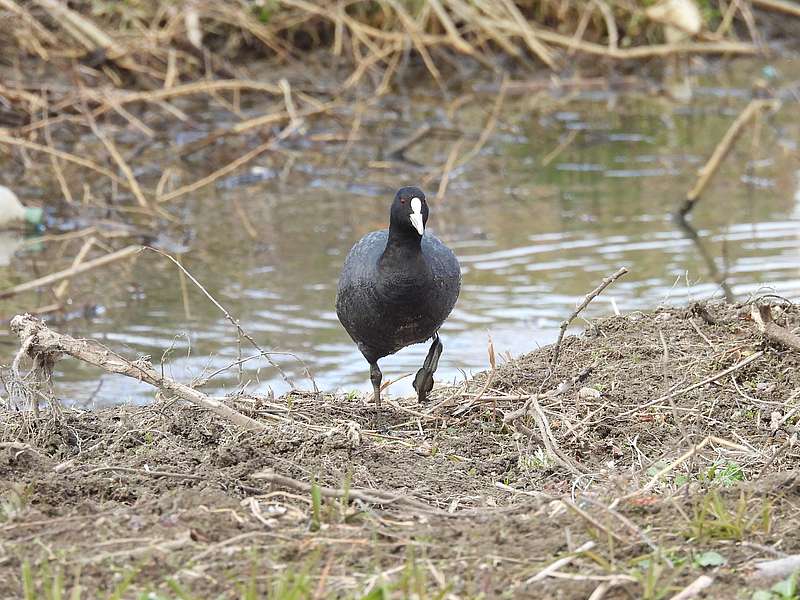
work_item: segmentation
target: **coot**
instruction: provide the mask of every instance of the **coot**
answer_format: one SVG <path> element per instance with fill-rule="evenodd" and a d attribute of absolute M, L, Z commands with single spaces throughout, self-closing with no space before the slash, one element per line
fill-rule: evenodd
<path fill-rule="evenodd" d="M 417 187 L 403 187 L 396 194 L 391 207 L 389 229 L 369 233 L 353 246 L 345 261 L 338 285 L 336 303 L 338 318 L 369 364 L 376 406 L 380 407 L 380 389 L 382 374 L 377 363 L 378 359 L 394 353 L 404 347 L 434 338 L 422 368 L 416 374 L 413 384 L 422 403 L 433 386 L 433 375 L 443 348 L 437 332 L 455 305 L 459 294 L 461 275 L 459 264 L 453 252 L 430 232 L 424 232 L 429 212 L 424 193 Z"/>

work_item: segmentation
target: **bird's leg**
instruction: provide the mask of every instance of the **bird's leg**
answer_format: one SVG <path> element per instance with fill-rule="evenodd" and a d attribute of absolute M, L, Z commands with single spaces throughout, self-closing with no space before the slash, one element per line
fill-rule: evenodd
<path fill-rule="evenodd" d="M 374 400 L 376 408 L 380 409 L 381 405 L 381 399 L 380 394 L 382 377 L 382 373 L 376 362 L 370 364 L 370 377 L 373 387 Z"/>
<path fill-rule="evenodd" d="M 417 373 L 414 380 L 413 385 L 418 394 L 418 402 L 424 402 L 427 398 L 427 394 L 431 391 L 434 382 L 433 375 L 437 368 L 439 359 L 443 350 L 443 346 L 437 333 L 434 337 L 430 348 L 422 367 Z"/>

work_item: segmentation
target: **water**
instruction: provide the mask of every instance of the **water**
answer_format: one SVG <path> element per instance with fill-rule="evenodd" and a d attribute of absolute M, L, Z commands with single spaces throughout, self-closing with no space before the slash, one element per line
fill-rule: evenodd
<path fill-rule="evenodd" d="M 678 228 L 670 216 L 694 181 L 696 172 L 745 103 L 735 78 L 723 89 L 718 80 L 735 77 L 725 72 L 705 82 L 690 105 L 676 105 L 662 99 L 591 92 L 561 102 L 550 97 L 509 97 L 492 136 L 474 159 L 454 171 L 444 200 L 435 199 L 441 169 L 461 129 L 470 132 L 460 151 L 464 156 L 477 139 L 494 98 L 484 96 L 467 103 L 448 120 L 442 103 L 432 96 L 388 101 L 365 116 L 357 139 L 344 154 L 349 126 L 313 125 L 309 136 L 171 207 L 184 224 L 158 238 L 170 251 L 183 250 L 182 262 L 263 347 L 294 354 L 273 356 L 298 387 L 311 387 L 305 369 L 325 391 L 370 390 L 367 365 L 337 321 L 333 305 L 338 274 L 347 251 L 363 234 L 386 225 L 393 191 L 401 185 L 423 184 L 432 209 L 429 227 L 455 250 L 463 267 L 463 287 L 458 305 L 442 331 L 444 350 L 436 381 L 453 381 L 487 367 L 488 336 L 501 358 L 518 355 L 555 340 L 559 324 L 590 289 L 622 265 L 631 272 L 594 301 L 582 316 L 588 318 L 728 295 L 740 300 L 765 289 L 798 301 L 800 292 L 800 167 L 794 155 L 800 135 L 797 104 L 788 103 L 776 117 L 761 121 L 758 137 L 750 127 L 691 215 L 695 233 Z M 191 283 L 185 300 L 175 267 L 154 253 L 145 253 L 130 267 L 122 266 L 82 279 L 100 306 L 93 318 L 73 318 L 57 326 L 73 335 L 97 338 L 124 355 L 150 355 L 171 376 L 186 382 L 226 367 L 240 356 L 234 327 Z M 79 405 L 150 401 L 153 391 L 144 385 L 63 360 L 55 376 L 59 395 Z M 255 359 L 217 374 L 203 389 L 211 393 L 230 392 L 242 383 L 252 392 L 285 391 L 290 386 L 270 367 Z M 411 133 L 424 121 L 449 129 L 428 135 L 407 151 L 411 163 L 382 161 L 381 149 Z M 418 370 L 428 346 L 419 345 L 382 360 L 385 378 L 394 379 Z M 185 182 L 203 176 L 213 167 L 201 156 Z M 12 264 L 20 281 L 28 278 L 29 255 Z M 410 377 L 389 388 L 392 395 L 411 394 Z M 247 233 L 235 201 L 257 233 L 255 240 Z M 403 105 L 412 118 L 398 117 L 394 104 Z M 241 357 L 254 353 L 243 341 Z M 335 132 L 341 141 L 324 141 Z M 541 114 L 542 102 L 553 106 Z"/>

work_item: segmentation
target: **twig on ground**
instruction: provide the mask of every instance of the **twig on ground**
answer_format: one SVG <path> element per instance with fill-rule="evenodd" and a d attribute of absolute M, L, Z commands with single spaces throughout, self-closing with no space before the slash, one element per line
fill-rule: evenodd
<path fill-rule="evenodd" d="M 566 556 L 555 561 L 534 575 L 523 582 L 524 585 L 528 585 L 543 580 L 564 566 L 568 564 L 582 553 L 591 550 L 595 545 L 595 541 L 588 541 Z"/>
<path fill-rule="evenodd" d="M 589 513 L 570 500 L 562 497 L 561 501 L 565 506 L 587 522 L 591 526 L 603 532 L 607 537 L 612 538 L 624 544 L 629 544 L 631 540 L 628 540 L 616 532 L 610 527 L 602 523 Z"/>
<path fill-rule="evenodd" d="M 562 466 L 566 468 L 575 475 L 585 474 L 589 472 L 586 468 L 567 456 L 561 451 L 556 442 L 549 425 L 549 422 L 540 405 L 535 395 L 531 397 L 531 406 L 533 410 L 530 414 L 532 415 L 540 432 L 540 435 L 546 449 L 552 458 Z"/>
<path fill-rule="evenodd" d="M 446 515 L 450 513 L 436 509 L 421 501 L 399 493 L 369 488 L 354 488 L 346 489 L 318 486 L 321 495 L 330 498 L 343 498 L 356 499 L 369 504 L 389 505 L 393 504 L 425 512 Z M 255 473 L 250 477 L 254 479 L 265 481 L 273 485 L 298 490 L 305 493 L 311 492 L 312 484 L 297 480 L 268 470 Z"/>
<path fill-rule="evenodd" d="M 770 341 L 778 344 L 784 347 L 800 351 L 800 337 L 799 337 L 787 329 L 778 325 L 773 319 L 771 311 L 771 306 L 766 304 L 754 304 L 751 308 L 751 317 L 756 324 L 760 332 Z"/>
<path fill-rule="evenodd" d="M 14 451 L 17 457 L 18 456 L 26 452 L 29 452 L 34 455 L 38 458 L 44 458 L 44 456 L 37 450 L 28 444 L 20 442 L 10 441 L 12 442 L 0 442 L 0 449 L 8 449 Z"/>
<path fill-rule="evenodd" d="M 84 473 L 86 476 L 106 472 L 122 472 L 132 474 L 142 475 L 152 477 L 165 477 L 183 479 L 202 480 L 207 478 L 205 476 L 183 473 L 144 469 L 140 469 L 118 466 L 107 466 L 92 469 Z"/>
<path fill-rule="evenodd" d="M 766 353 L 763 351 L 757 351 L 730 367 L 724 370 L 706 378 L 696 383 L 666 395 L 662 396 L 616 416 L 617 419 L 622 419 L 630 417 L 645 408 L 673 399 L 724 377 L 761 358 Z"/>
<path fill-rule="evenodd" d="M 656 473 L 644 486 L 624 496 L 618 498 L 613 501 L 609 507 L 613 511 L 619 503 L 636 497 L 652 489 L 661 479 L 665 475 L 673 470 L 682 463 L 696 455 L 696 453 L 710 443 L 714 443 L 720 445 L 736 450 L 749 453 L 752 451 L 748 448 L 714 436 L 708 436 L 701 441 L 670 464 Z"/>
<path fill-rule="evenodd" d="M 593 300 L 607 288 L 612 283 L 628 272 L 627 267 L 621 267 L 616 272 L 602 280 L 599 286 L 589 293 L 571 315 L 561 323 L 559 335 L 557 340 L 553 348 L 553 354 L 550 365 L 551 372 L 555 368 L 560 351 L 562 341 L 567 329 L 571 323 L 589 304 Z"/>
<path fill-rule="evenodd" d="M 554 398 L 567 392 L 575 383 L 585 377 L 591 370 L 593 366 L 586 369 L 570 380 L 565 380 L 555 388 L 542 395 L 536 394 L 530 395 L 522 407 L 514 411 L 505 414 L 502 422 L 510 424 L 522 433 L 529 437 L 534 437 L 534 433 L 525 425 L 518 420 L 529 415 L 533 417 L 539 430 L 541 439 L 547 452 L 554 461 L 575 475 L 582 475 L 588 472 L 583 466 L 571 459 L 561 452 L 552 433 L 546 416 L 539 403 L 537 398 Z"/>
<path fill-rule="evenodd" d="M 672 597 L 671 600 L 689 600 L 700 594 L 714 582 L 713 578 L 707 575 L 701 575 L 681 591 Z"/>
<path fill-rule="evenodd" d="M 82 554 L 71 561 L 86 565 L 91 564 L 101 564 L 112 559 L 124 557 L 128 560 L 137 556 L 148 556 L 152 557 L 161 555 L 165 557 L 170 556 L 178 550 L 194 544 L 189 530 L 180 533 L 176 539 L 163 541 L 149 545 L 138 545 L 129 549 L 115 551 L 86 556 Z"/>

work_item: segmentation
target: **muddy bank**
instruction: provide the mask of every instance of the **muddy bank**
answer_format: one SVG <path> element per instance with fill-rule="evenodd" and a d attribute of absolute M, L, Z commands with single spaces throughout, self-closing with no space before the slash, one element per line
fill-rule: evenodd
<path fill-rule="evenodd" d="M 242 597 L 251 588 L 268 597 L 507 597 L 586 597 L 600 586 L 605 598 L 668 597 L 705 573 L 713 578 L 708 597 L 732 597 L 767 586 L 749 577 L 754 562 L 800 552 L 795 526 L 800 487 L 794 479 L 800 457 L 794 444 L 800 372 L 800 352 L 766 343 L 742 306 L 713 305 L 700 309 L 667 310 L 596 320 L 584 336 L 566 338 L 555 374 L 545 381 L 551 349 L 541 349 L 454 388 L 437 388 L 430 406 L 420 407 L 407 398 L 376 416 L 365 397 L 295 393 L 276 400 L 243 397 L 231 402 L 241 411 L 272 424 L 266 432 L 241 432 L 201 411 L 162 397 L 149 406 L 41 414 L 39 421 L 21 413 L 3 412 L 0 597 L 43 597 L 55 585 L 69 591 L 80 584 L 86 597 L 133 597 L 149 591 L 161 598 Z M 800 327 L 800 310 L 773 308 L 777 323 L 788 330 Z M 540 390 L 537 412 L 504 423 Z M 553 575 L 536 577 L 549 563 L 584 548 Z"/>

